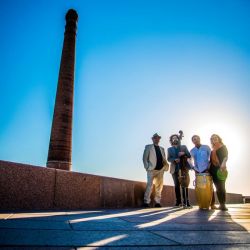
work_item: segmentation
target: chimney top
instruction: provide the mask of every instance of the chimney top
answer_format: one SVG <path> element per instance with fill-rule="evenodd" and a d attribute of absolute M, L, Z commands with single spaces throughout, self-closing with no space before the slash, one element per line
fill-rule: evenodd
<path fill-rule="evenodd" d="M 67 13 L 65 19 L 66 17 L 66 21 L 71 21 L 69 20 L 76 21 L 78 20 L 78 16 L 77 12 L 73 9 L 69 9 Z"/>

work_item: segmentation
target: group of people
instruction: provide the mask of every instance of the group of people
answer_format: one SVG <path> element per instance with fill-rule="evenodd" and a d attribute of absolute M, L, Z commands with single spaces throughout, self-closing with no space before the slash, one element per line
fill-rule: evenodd
<path fill-rule="evenodd" d="M 169 170 L 174 182 L 176 201 L 175 206 L 178 207 L 190 208 L 192 207 L 189 200 L 188 187 L 190 179 L 188 174 L 189 170 L 194 170 L 196 174 L 203 173 L 209 173 L 212 177 L 213 183 L 216 188 L 217 197 L 220 205 L 219 207 L 215 207 L 215 197 L 213 192 L 211 204 L 210 205 L 211 209 L 219 209 L 225 211 L 227 210 L 225 203 L 226 201 L 226 195 L 225 184 L 227 173 L 226 163 L 228 158 L 228 153 L 227 149 L 219 135 L 213 134 L 210 139 L 212 151 L 208 145 L 202 145 L 199 135 L 193 135 L 191 139 L 194 145 L 194 147 L 189 151 L 185 145 L 181 145 L 182 133 L 180 130 L 179 135 L 175 134 L 171 135 L 169 140 L 171 145 L 167 150 L 167 156 L 163 147 L 159 146 L 161 136 L 156 133 L 152 137 L 153 143 L 145 146 L 143 157 L 144 168 L 147 170 L 147 184 L 144 196 L 144 207 L 150 207 L 153 184 L 155 185 L 154 207 L 161 207 L 161 195 L 163 187 L 163 182 L 164 172 Z M 222 175 L 225 178 L 221 178 Z"/>

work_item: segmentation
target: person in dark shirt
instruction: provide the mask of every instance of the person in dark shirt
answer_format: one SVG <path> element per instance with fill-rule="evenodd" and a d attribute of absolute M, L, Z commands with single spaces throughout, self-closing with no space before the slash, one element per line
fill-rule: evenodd
<path fill-rule="evenodd" d="M 220 205 L 218 209 L 222 210 L 223 211 L 227 211 L 226 204 L 225 206 L 226 200 L 226 192 L 225 185 L 227 174 L 227 170 L 226 163 L 228 159 L 228 151 L 226 146 L 224 145 L 222 140 L 220 136 L 216 134 L 213 134 L 210 139 L 212 147 L 212 153 L 211 151 L 210 161 L 211 163 L 209 171 L 212 176 L 213 182 L 216 188 L 216 191 L 217 195 Z M 212 204 L 213 206 L 215 202 L 215 198 L 213 193 Z"/>
<path fill-rule="evenodd" d="M 146 168 L 147 174 L 147 183 L 146 190 L 144 196 L 144 207 L 150 207 L 150 203 L 151 201 L 150 197 L 152 192 L 153 184 L 154 182 L 155 186 L 155 207 L 161 207 L 160 200 L 161 202 L 161 194 L 163 187 L 163 179 L 164 171 L 168 170 L 169 166 L 166 159 L 164 148 L 159 146 L 159 143 L 161 138 L 157 133 L 155 134 L 154 134 L 152 138 L 153 144 L 147 145 L 146 144 L 145 149 L 143 155 L 143 160 L 145 170 Z"/>

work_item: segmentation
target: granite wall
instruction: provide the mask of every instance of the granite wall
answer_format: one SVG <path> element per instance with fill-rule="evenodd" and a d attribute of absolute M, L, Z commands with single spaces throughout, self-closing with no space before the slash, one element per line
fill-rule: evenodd
<path fill-rule="evenodd" d="M 92 175 L 81 173 L 48 168 L 17 163 L 4 161 L 0 161 L 0 210 L 26 210 L 63 209 L 79 209 L 102 208 L 113 208 L 138 207 L 143 204 L 143 199 L 146 183 Z M 167 206 L 172 206 L 175 200 L 174 189 L 172 186 L 164 186 L 162 197 L 162 205 Z M 242 203 L 243 199 L 241 194 L 232 194 L 227 194 L 227 203 Z M 190 189 L 190 199 L 192 204 L 196 204 L 194 189 Z"/>

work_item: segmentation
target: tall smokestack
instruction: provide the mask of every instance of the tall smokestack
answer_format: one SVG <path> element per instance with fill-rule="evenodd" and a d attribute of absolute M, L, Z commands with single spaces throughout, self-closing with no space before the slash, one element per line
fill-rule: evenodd
<path fill-rule="evenodd" d="M 75 51 L 76 33 L 78 16 L 76 10 L 70 9 L 66 15 L 66 24 L 65 28 L 63 48 L 62 52 L 58 83 L 52 124 L 49 148 L 47 162 L 47 167 L 66 170 L 71 170 L 72 164 L 72 129 L 73 107 L 74 78 L 75 56 Z"/>

